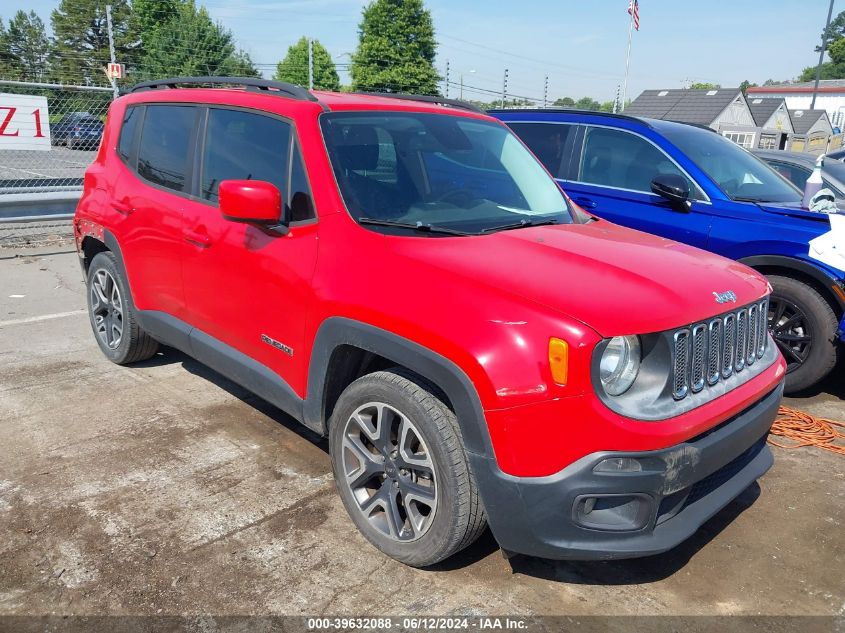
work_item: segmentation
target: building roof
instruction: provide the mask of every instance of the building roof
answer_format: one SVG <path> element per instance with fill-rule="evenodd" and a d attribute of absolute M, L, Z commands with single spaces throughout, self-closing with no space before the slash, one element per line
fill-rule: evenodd
<path fill-rule="evenodd" d="M 763 127 L 766 123 L 781 105 L 785 104 L 784 98 L 753 98 L 748 100 L 749 110 L 750 108 L 755 124 L 759 127 Z"/>
<path fill-rule="evenodd" d="M 640 94 L 625 110 L 625 114 L 630 115 L 705 125 L 711 125 L 719 116 L 736 98 L 741 92 L 739 88 L 706 90 L 673 89 L 665 90 L 647 90 Z"/>
<path fill-rule="evenodd" d="M 818 109 L 808 109 L 802 110 L 788 110 L 795 134 L 806 134 L 810 129 L 822 116 L 826 116 L 826 111 Z"/>
<path fill-rule="evenodd" d="M 800 82 L 776 84 L 766 86 L 750 87 L 746 90 L 749 95 L 758 95 L 764 97 L 769 95 L 789 93 L 813 93 L 815 90 L 815 81 L 811 82 Z M 821 80 L 819 84 L 818 93 L 845 93 L 845 79 L 832 79 L 830 80 Z"/>

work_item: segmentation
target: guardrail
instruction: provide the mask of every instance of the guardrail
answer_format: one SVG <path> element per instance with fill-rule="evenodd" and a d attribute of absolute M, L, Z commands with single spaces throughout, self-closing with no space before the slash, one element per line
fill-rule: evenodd
<path fill-rule="evenodd" d="M 4 194 L 0 196 L 0 223 L 9 223 L 32 222 L 51 220 L 68 220 L 72 218 L 77 204 L 82 192 L 78 189 L 66 191 L 42 191 Z"/>

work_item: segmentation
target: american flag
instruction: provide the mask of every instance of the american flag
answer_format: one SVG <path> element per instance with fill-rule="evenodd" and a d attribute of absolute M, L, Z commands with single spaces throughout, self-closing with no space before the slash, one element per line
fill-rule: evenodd
<path fill-rule="evenodd" d="M 639 17 L 639 11 L 638 0 L 630 0 L 629 2 L 628 13 L 632 15 L 633 24 L 635 29 L 639 31 L 640 24 Z"/>

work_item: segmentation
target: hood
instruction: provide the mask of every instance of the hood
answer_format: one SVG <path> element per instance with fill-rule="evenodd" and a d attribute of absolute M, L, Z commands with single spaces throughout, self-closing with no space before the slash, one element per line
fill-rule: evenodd
<path fill-rule="evenodd" d="M 463 276 L 469 284 L 484 284 L 541 304 L 582 322 L 604 336 L 651 333 L 690 324 L 754 301 L 768 293 L 768 283 L 761 275 L 741 264 L 689 246 L 601 221 L 588 224 L 534 227 L 463 238 L 391 239 L 398 254 L 430 267 L 441 268 L 445 274 Z M 717 303 L 714 293 L 734 291 L 737 303 Z"/>
<path fill-rule="evenodd" d="M 799 218 L 805 218 L 809 220 L 828 224 L 827 214 L 811 212 L 801 207 L 801 201 L 795 202 L 767 203 L 756 203 L 759 208 L 765 212 Z M 837 199 L 836 204 L 840 209 L 840 213 L 843 206 L 843 201 Z"/>

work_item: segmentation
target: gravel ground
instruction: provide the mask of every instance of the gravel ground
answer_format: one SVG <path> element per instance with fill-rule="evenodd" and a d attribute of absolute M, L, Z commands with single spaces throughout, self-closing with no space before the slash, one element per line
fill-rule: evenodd
<path fill-rule="evenodd" d="M 29 249 L 39 249 L 74 250 L 71 220 L 63 221 L 15 223 L 0 223 L 0 257 L 12 257 L 26 254 Z"/>
<path fill-rule="evenodd" d="M 0 260 L 0 615 L 117 616 L 187 615 L 200 619 L 230 615 L 423 614 L 568 615 L 582 620 L 592 614 L 633 615 L 816 615 L 841 618 L 821 620 L 828 631 L 842 626 L 845 613 L 845 458 L 817 450 L 775 451 L 776 464 L 767 475 L 704 526 L 691 540 L 667 554 L 640 560 L 594 563 L 553 562 L 523 557 L 504 560 L 489 534 L 467 551 L 432 571 L 410 569 L 379 554 L 355 531 L 334 491 L 326 445 L 283 414 L 185 356 L 170 350 L 134 367 L 117 367 L 106 361 L 96 346 L 84 310 L 84 291 L 76 254 L 39 256 L 20 251 L 17 258 Z M 789 404 L 829 417 L 845 419 L 841 373 L 822 390 Z M 23 629 L 26 622 L 0 618 L 0 630 Z M 218 630 L 199 624 L 194 630 Z M 618 630 L 631 630 L 622 620 Z"/>

